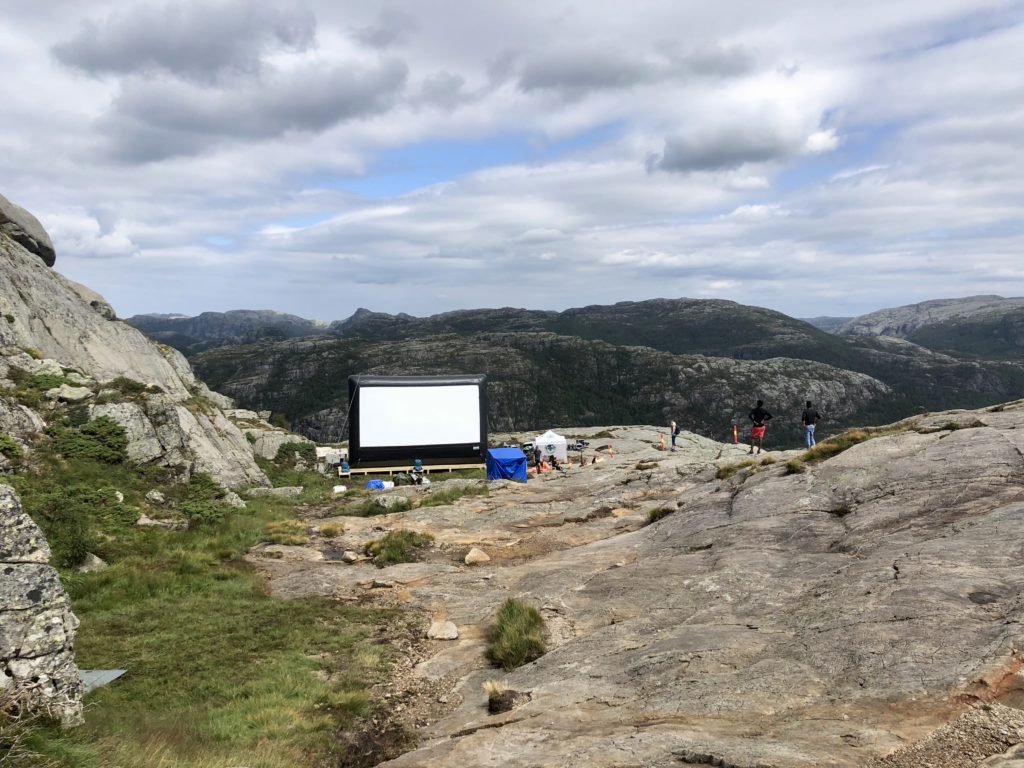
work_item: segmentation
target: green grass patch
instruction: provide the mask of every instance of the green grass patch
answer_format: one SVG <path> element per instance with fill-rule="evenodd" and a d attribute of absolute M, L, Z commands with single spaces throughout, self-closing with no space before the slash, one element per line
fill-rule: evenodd
<path fill-rule="evenodd" d="M 363 492 L 358 490 L 345 493 L 348 499 L 350 492 L 355 502 L 340 510 L 339 514 L 343 516 L 358 517 L 372 517 L 380 515 L 405 512 L 412 508 L 412 502 L 408 499 L 403 497 L 395 498 L 390 507 L 386 507 L 375 500 L 380 497 L 368 496 Z"/>
<path fill-rule="evenodd" d="M 489 661 L 509 671 L 538 658 L 545 653 L 546 647 L 543 638 L 544 622 L 542 617 L 536 609 L 522 601 L 510 597 L 501 607 L 496 615 L 495 622 L 489 634 L 486 655 Z"/>
<path fill-rule="evenodd" d="M 470 497 L 487 496 L 489 493 L 489 487 L 485 484 L 447 488 L 443 488 L 435 492 L 430 492 L 420 500 L 420 507 L 444 506 L 452 504 L 459 499 L 465 497 Z"/>
<path fill-rule="evenodd" d="M 306 524 L 301 521 L 292 519 L 293 520 L 274 521 L 267 524 L 264 529 L 263 541 L 274 544 L 293 546 L 305 546 L 309 541 L 306 531 Z"/>
<path fill-rule="evenodd" d="M 397 529 L 389 532 L 379 539 L 367 543 L 365 550 L 366 554 L 372 558 L 374 563 L 379 567 L 400 563 L 413 562 L 419 560 L 420 550 L 428 546 L 434 541 L 434 537 L 428 533 L 420 533 L 403 529 Z"/>
<path fill-rule="evenodd" d="M 798 458 L 793 458 L 788 460 L 785 466 L 785 474 L 789 475 L 796 474 L 801 474 L 806 472 L 806 466 L 802 460 Z"/>
<path fill-rule="evenodd" d="M 32 766 L 47 764 L 78 768 L 228 768 L 241 765 L 274 768 L 323 764 L 333 753 L 340 734 L 359 726 L 371 709 L 370 688 L 380 677 L 388 660 L 385 649 L 371 641 L 380 624 L 397 620 L 395 613 L 343 605 L 328 599 L 279 600 L 268 595 L 265 582 L 241 557 L 276 525 L 285 531 L 295 526 L 293 501 L 275 498 L 252 499 L 245 510 L 234 510 L 221 502 L 225 491 L 207 475 L 195 473 L 188 484 L 176 483 L 166 470 L 61 456 L 51 440 L 43 440 L 32 454 L 32 465 L 9 479 L 53 546 L 55 563 L 64 569 L 89 550 L 109 562 L 109 569 L 88 575 L 62 569 L 61 576 L 81 624 L 76 641 L 76 661 L 84 668 L 124 668 L 129 672 L 117 682 L 89 695 L 84 726 L 70 730 L 34 723 L 25 735 L 25 749 L 42 755 Z M 134 525 L 146 505 L 145 492 L 159 488 L 172 506 L 212 505 L 218 515 L 181 532 Z"/>
<path fill-rule="evenodd" d="M 265 473 L 273 486 L 278 487 L 302 486 L 303 493 L 298 501 L 304 503 L 320 503 L 333 498 L 332 488 L 334 484 L 338 482 L 335 478 L 321 474 L 314 469 L 297 469 L 293 467 L 284 467 L 275 462 L 256 455 L 256 463 Z"/>
<path fill-rule="evenodd" d="M 899 434 L 909 431 L 910 427 L 884 427 L 876 428 L 851 429 L 837 436 L 831 437 L 819 443 L 808 450 L 799 458 L 806 464 L 813 464 L 826 460 L 843 452 L 856 445 L 871 439 Z"/>

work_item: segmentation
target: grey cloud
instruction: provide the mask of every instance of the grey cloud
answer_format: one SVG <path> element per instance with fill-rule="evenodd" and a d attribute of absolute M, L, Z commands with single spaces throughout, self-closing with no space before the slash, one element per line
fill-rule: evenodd
<path fill-rule="evenodd" d="M 97 75 L 122 75 L 142 73 L 168 73 L 191 81 L 212 82 L 226 73 L 251 73 L 259 70 L 265 53 L 283 50 L 304 51 L 315 45 L 316 19 L 307 9 L 265 3 L 252 3 L 245 0 L 219 0 L 215 2 L 181 2 L 158 6 L 140 4 L 101 22 L 90 20 L 84 22 L 74 37 L 53 47 L 52 52 L 61 63 Z"/>
<path fill-rule="evenodd" d="M 648 170 L 660 170 L 672 172 L 704 171 L 736 168 L 746 163 L 768 161 L 782 158 L 793 153 L 797 148 L 791 138 L 764 126 L 753 125 L 749 127 L 722 129 L 699 136 L 677 136 L 666 138 L 662 154 L 648 158 Z"/>
<path fill-rule="evenodd" d="M 209 146 L 227 140 L 257 140 L 275 137 L 290 131 L 318 132 L 341 122 L 381 113 L 389 109 L 406 82 L 409 69 L 401 60 L 387 60 L 372 68 L 360 70 L 349 64 L 330 68 L 314 67 L 287 73 L 277 73 L 261 82 L 245 78 L 225 84 L 223 89 L 199 88 L 173 80 L 129 80 L 104 121 L 112 156 L 123 162 L 143 162 L 199 153 Z"/>
<path fill-rule="evenodd" d="M 424 79 L 421 90 L 421 96 L 424 102 L 442 107 L 446 109 L 453 109 L 470 98 L 468 94 L 464 92 L 465 78 L 459 75 L 443 71 L 428 76 Z"/>
<path fill-rule="evenodd" d="M 591 47 L 559 50 L 529 59 L 523 67 L 519 79 L 519 87 L 526 92 L 547 90 L 558 92 L 569 97 L 578 97 L 594 91 L 621 89 L 658 82 L 696 78 L 719 78 L 739 76 L 751 70 L 754 64 L 752 56 L 740 47 L 711 47 L 688 51 L 664 50 L 655 55 L 642 57 L 614 50 L 611 46 Z"/>
<path fill-rule="evenodd" d="M 365 45 L 376 48 L 387 48 L 407 38 L 416 26 L 414 19 L 405 13 L 388 7 L 381 12 L 374 23 L 355 31 L 354 36 L 357 40 Z"/>

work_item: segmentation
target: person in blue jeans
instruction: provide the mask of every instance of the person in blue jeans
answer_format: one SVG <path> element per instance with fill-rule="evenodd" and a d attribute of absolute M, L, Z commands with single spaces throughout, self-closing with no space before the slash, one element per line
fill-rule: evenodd
<path fill-rule="evenodd" d="M 821 418 L 820 414 L 815 410 L 811 401 L 807 401 L 806 406 L 802 414 L 802 424 L 804 428 L 806 447 L 811 448 L 816 444 L 815 437 L 815 428 L 816 424 Z"/>

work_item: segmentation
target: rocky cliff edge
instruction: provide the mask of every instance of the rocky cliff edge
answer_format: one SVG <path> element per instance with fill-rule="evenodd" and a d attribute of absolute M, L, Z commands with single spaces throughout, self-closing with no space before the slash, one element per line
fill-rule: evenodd
<path fill-rule="evenodd" d="M 0 390 L 0 430 L 20 440 L 45 427 L 46 413 L 19 404 L 12 376 L 47 374 L 68 379 L 68 390 L 52 395 L 53 402 L 107 403 L 92 406 L 92 416 L 107 415 L 125 426 L 131 443 L 129 452 L 134 460 L 158 463 L 188 471 L 206 471 L 224 486 L 267 485 L 267 479 L 255 463 L 252 448 L 238 428 L 222 412 L 232 401 L 209 390 L 195 375 L 185 358 L 173 348 L 155 344 L 134 328 L 117 319 L 113 309 L 99 294 L 66 278 L 51 269 L 55 256 L 48 236 L 32 215 L 0 196 Z M 121 377 L 145 386 L 127 402 L 118 402 L 118 391 L 105 386 Z"/>

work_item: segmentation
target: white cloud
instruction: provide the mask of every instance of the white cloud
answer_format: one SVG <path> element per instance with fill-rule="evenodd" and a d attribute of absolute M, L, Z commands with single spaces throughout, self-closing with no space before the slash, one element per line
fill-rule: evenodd
<path fill-rule="evenodd" d="M 1023 293 L 1024 210 L 1024 75 L 1013 65 L 1024 43 L 1020 4 L 1009 0 L 943 0 L 827 6 L 804 0 L 780 6 L 743 0 L 691 9 L 684 26 L 677 3 L 661 0 L 634 7 L 499 1 L 453 7 L 445 0 L 427 0 L 398 7 L 310 0 L 303 5 L 190 0 L 142 5 L 122 0 L 10 8 L 0 32 L 0 175 L 6 196 L 38 214 L 56 241 L 59 269 L 107 294 L 122 313 L 263 306 L 334 319 L 359 306 L 418 313 L 493 304 L 551 307 L 669 295 L 718 295 L 805 314 L 847 314 L 930 294 Z M 105 268 L 115 256 L 130 259 L 128 271 Z"/>

